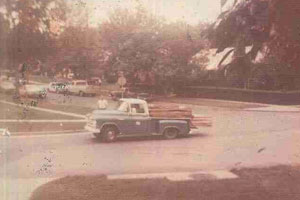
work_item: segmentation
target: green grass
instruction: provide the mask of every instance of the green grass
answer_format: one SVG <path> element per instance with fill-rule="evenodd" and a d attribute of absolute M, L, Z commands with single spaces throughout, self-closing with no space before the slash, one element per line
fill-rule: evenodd
<path fill-rule="evenodd" d="M 295 200 L 300 198 L 300 169 L 295 167 L 282 166 L 260 169 L 247 169 L 233 170 L 233 172 L 239 176 L 239 178 L 231 179 L 217 180 L 211 177 L 205 177 L 205 175 L 197 175 L 196 180 L 188 181 L 171 182 L 166 179 L 148 179 L 114 180 L 107 180 L 105 176 L 70 176 L 56 180 L 41 186 L 31 196 L 30 200 L 64 200 L 68 199 L 77 200 L 81 200 L 85 199 L 92 200 L 98 200 L 102 199 L 109 200 L 161 200 L 274 200 L 279 200 L 283 199 L 288 200 Z"/>
<path fill-rule="evenodd" d="M 20 120 L 49 119 L 56 119 L 54 120 L 61 119 L 79 119 L 74 117 L 58 114 L 35 110 L 30 106 L 28 106 L 20 104 L 18 106 L 16 105 L 11 105 L 3 103 L 0 103 L 0 119 L 11 119 Z"/>
<path fill-rule="evenodd" d="M 95 109 L 78 105 L 64 104 L 57 104 L 49 103 L 48 104 L 47 99 L 42 100 L 30 99 L 32 98 L 25 99 L 25 98 L 17 100 L 12 97 L 14 95 L 0 93 L 0 99 L 3 100 L 14 103 L 20 104 L 25 104 L 30 105 L 32 101 L 37 101 L 37 103 L 36 107 L 44 108 L 54 110 L 60 111 L 73 113 L 78 114 L 85 115 L 93 111 Z M 1 110 L 0 111 L 2 114 Z"/>
<path fill-rule="evenodd" d="M 58 123 L 60 122 L 55 123 L 35 122 L 8 122 L 2 123 L 4 122 L 0 122 L 0 127 L 2 128 L 6 128 L 10 131 L 12 135 L 37 135 L 42 134 L 44 135 L 51 134 L 59 132 L 66 132 L 70 131 L 71 133 L 75 131 L 82 130 L 84 130 L 85 122 L 66 122 Z"/>
<path fill-rule="evenodd" d="M 34 75 L 30 75 L 29 80 L 32 81 L 43 83 L 45 83 L 46 84 L 55 81 L 52 79 L 47 77 Z"/>
<path fill-rule="evenodd" d="M 101 85 L 101 89 L 103 90 L 116 91 L 121 91 L 121 89 L 119 85 L 117 84 L 112 84 L 104 83 Z"/>
<path fill-rule="evenodd" d="M 78 114 L 83 115 L 85 115 L 92 112 L 95 109 L 93 108 L 87 107 L 74 105 L 66 104 L 58 104 L 44 103 L 42 102 L 38 104 L 38 107 L 45 108 L 53 110 L 61 111 L 66 112 Z"/>

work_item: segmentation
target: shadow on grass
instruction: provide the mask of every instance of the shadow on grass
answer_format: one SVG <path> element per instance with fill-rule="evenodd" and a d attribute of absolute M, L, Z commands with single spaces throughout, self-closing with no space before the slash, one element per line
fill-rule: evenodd
<path fill-rule="evenodd" d="M 240 177 L 235 179 L 226 179 L 220 180 L 202 177 L 194 180 L 173 182 L 166 179 L 147 179 L 107 180 L 105 176 L 77 176 L 67 177 L 50 182 L 38 188 L 32 195 L 30 200 L 66 200 L 70 199 L 75 200 L 124 200 L 172 200 L 176 199 L 185 200 L 273 200 L 295 200 L 300 198 L 300 169 L 296 167 L 284 166 L 275 167 L 256 169 L 244 169 L 234 170 L 232 171 Z"/>

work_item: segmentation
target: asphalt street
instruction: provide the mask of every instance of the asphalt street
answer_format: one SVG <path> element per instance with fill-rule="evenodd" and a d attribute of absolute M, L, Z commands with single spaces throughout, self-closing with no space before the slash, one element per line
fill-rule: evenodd
<path fill-rule="evenodd" d="M 77 174 L 112 174 L 168 172 L 209 170 L 267 166 L 282 164 L 296 164 L 300 162 L 300 118 L 298 112 L 262 112 L 199 106 L 193 106 L 193 111 L 198 114 L 202 114 L 212 116 L 214 127 L 197 130 L 190 137 L 171 140 L 163 140 L 159 138 L 137 138 L 123 139 L 111 144 L 100 143 L 90 134 L 86 133 L 62 135 L 26 137 L 0 137 L 1 151 L 0 178 L 14 179 L 27 178 L 58 177 Z"/>

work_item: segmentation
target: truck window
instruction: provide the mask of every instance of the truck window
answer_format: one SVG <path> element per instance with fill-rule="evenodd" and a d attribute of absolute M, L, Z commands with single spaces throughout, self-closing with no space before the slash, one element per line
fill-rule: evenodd
<path fill-rule="evenodd" d="M 145 112 L 145 110 L 143 104 L 131 104 L 131 108 L 133 113 L 144 114 Z"/>

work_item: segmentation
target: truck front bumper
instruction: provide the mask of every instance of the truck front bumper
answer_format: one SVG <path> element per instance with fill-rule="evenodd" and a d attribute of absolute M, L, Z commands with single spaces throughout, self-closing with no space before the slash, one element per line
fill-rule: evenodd
<path fill-rule="evenodd" d="M 100 129 L 95 128 L 97 127 L 93 127 L 91 126 L 87 125 L 83 128 L 87 131 L 93 133 L 99 133 L 100 131 Z"/>

